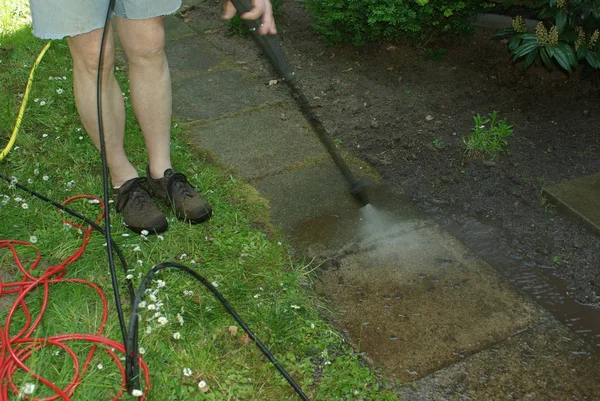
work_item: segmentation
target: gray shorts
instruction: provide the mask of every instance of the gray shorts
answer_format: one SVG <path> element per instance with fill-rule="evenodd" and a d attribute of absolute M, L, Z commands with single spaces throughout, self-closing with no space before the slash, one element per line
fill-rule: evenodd
<path fill-rule="evenodd" d="M 33 22 L 33 35 L 45 39 L 61 39 L 68 36 L 72 36 L 93 31 L 104 26 L 109 0 L 30 0 L 31 13 Z M 171 14 L 177 11 L 181 5 L 181 0 L 116 0 L 114 14 L 120 17 L 130 19 L 146 19 Z"/>

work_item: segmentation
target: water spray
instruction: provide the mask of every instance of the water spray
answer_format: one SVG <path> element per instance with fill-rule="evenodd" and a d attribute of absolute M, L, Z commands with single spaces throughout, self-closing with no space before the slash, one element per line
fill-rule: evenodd
<path fill-rule="evenodd" d="M 350 192 L 357 202 L 363 207 L 369 204 L 368 198 L 364 184 L 359 181 L 353 174 L 337 150 L 334 143 L 321 122 L 313 111 L 306 97 L 297 84 L 296 80 L 296 76 L 287 58 L 279 40 L 275 35 L 260 35 L 259 31 L 260 25 L 260 20 L 244 20 L 254 40 L 270 62 L 272 66 L 278 74 L 291 90 L 293 97 L 302 113 L 308 121 L 319 139 L 326 149 L 334 162 L 350 186 Z M 240 15 L 250 11 L 252 7 L 250 0 L 231 0 Z"/>

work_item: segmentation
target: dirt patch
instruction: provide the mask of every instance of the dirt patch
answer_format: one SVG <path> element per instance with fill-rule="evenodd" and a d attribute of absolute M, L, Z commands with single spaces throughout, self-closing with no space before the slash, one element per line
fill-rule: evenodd
<path fill-rule="evenodd" d="M 599 91 L 589 80 L 536 68 L 524 71 L 522 65 L 512 62 L 505 43 L 488 30 L 478 28 L 472 36 L 447 36 L 428 48 L 419 48 L 407 43 L 372 44 L 361 49 L 327 47 L 309 30 L 310 18 L 299 2 L 289 1 L 284 3 L 278 19 L 281 40 L 298 75 L 304 91 L 329 132 L 347 148 L 375 167 L 389 184 L 401 188 L 420 207 L 460 237 L 469 237 L 468 226 L 474 219 L 493 227 L 511 258 L 530 268 L 564 279 L 569 296 L 582 303 L 600 306 L 600 238 L 578 222 L 557 212 L 540 193 L 545 186 L 600 171 L 600 137 L 597 132 L 600 121 Z M 473 127 L 473 115 L 486 114 L 495 110 L 514 127 L 515 136 L 509 139 L 509 151 L 491 161 L 466 155 L 463 139 Z M 225 49 L 235 58 L 256 65 L 266 82 L 273 77 L 270 67 L 249 40 L 246 46 L 231 46 L 232 38 L 224 38 L 222 26 L 205 30 L 213 42 Z M 187 13 L 185 17 L 193 28 L 195 21 L 218 18 L 221 3 L 210 0 Z"/>

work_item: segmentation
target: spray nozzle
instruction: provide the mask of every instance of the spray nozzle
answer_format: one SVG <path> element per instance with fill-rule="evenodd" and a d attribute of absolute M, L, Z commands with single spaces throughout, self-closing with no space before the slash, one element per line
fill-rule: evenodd
<path fill-rule="evenodd" d="M 363 206 L 365 206 L 369 204 L 369 202 L 365 187 L 361 182 L 357 181 L 355 181 L 351 186 L 350 192 L 359 203 Z"/>

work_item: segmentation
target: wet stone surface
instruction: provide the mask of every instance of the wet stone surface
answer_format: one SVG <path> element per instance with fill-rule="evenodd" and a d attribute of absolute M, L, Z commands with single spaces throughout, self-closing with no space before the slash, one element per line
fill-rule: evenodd
<path fill-rule="evenodd" d="M 432 374 L 424 379 L 417 381 L 415 389 L 404 388 L 401 395 L 403 401 L 505 400 L 600 400 L 600 367 L 597 363 L 597 357 L 585 342 L 581 341 L 563 326 L 557 325 L 551 316 L 547 315 L 534 327 L 484 351 Z"/>
<path fill-rule="evenodd" d="M 498 276 L 488 265 L 473 257 L 454 239 L 434 225 L 412 220 L 392 225 L 391 237 L 380 234 L 375 240 L 366 239 L 361 244 L 369 249 L 339 258 L 332 267 L 323 272 L 316 289 L 331 300 L 338 324 L 346 331 L 359 352 L 364 352 L 392 378 L 404 381 L 412 381 L 466 357 L 527 328 L 540 317 L 539 310 L 519 297 L 500 281 Z"/>

